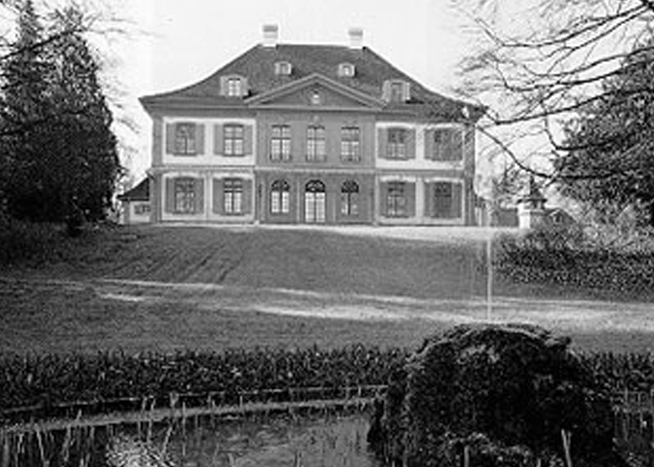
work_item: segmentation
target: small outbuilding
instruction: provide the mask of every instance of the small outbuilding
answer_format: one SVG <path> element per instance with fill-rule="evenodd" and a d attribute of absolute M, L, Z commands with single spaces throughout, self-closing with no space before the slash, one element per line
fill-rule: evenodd
<path fill-rule="evenodd" d="M 131 189 L 117 197 L 122 206 L 121 215 L 121 224 L 132 224 L 147 223 L 151 221 L 150 186 L 150 178 L 147 177 Z"/>

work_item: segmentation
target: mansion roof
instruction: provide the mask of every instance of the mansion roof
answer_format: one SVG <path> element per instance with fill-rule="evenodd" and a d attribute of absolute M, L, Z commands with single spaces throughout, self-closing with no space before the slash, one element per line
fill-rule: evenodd
<path fill-rule="evenodd" d="M 477 120 L 484 113 L 484 108 L 439 94 L 426 88 L 367 47 L 356 49 L 347 46 L 278 44 L 272 47 L 256 45 L 201 81 L 186 87 L 172 91 L 143 97 L 141 101 L 146 109 L 172 107 L 237 107 L 247 108 L 261 96 L 299 81 L 305 81 L 313 76 L 317 76 L 341 89 L 345 87 L 378 103 L 379 112 L 399 113 L 444 121 Z M 410 84 L 410 98 L 405 102 L 381 102 L 384 84 L 387 80 L 401 80 Z M 248 93 L 245 97 L 227 97 L 220 92 L 221 79 L 231 75 L 243 76 L 247 79 Z M 275 63 L 288 62 L 293 66 L 289 75 L 275 73 Z M 339 65 L 346 63 L 354 65 L 354 76 L 339 76 Z"/>

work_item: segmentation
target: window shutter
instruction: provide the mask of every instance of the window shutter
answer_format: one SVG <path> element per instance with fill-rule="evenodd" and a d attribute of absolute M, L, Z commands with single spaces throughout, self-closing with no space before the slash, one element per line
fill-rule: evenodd
<path fill-rule="evenodd" d="M 200 155 L 204 154 L 205 126 L 204 124 L 196 124 L 195 128 L 196 148 L 196 154 Z"/>
<path fill-rule="evenodd" d="M 225 76 L 221 76 L 220 79 L 220 90 L 219 94 L 222 96 L 227 96 L 228 92 L 228 78 Z"/>
<path fill-rule="evenodd" d="M 251 205 L 252 201 L 252 195 L 253 185 L 252 180 L 245 179 L 243 182 L 243 191 L 242 208 L 243 214 L 250 214 L 252 211 Z"/>
<path fill-rule="evenodd" d="M 217 214 L 224 214 L 224 190 L 223 179 L 213 179 L 213 202 L 212 211 Z"/>
<path fill-rule="evenodd" d="M 223 125 L 217 124 L 214 127 L 214 154 L 219 155 L 224 154 L 223 129 Z"/>
<path fill-rule="evenodd" d="M 460 183 L 452 183 L 452 200 L 451 217 L 457 219 L 462 217 L 462 191 L 463 185 Z"/>
<path fill-rule="evenodd" d="M 175 193 L 174 192 L 175 185 L 174 184 L 174 179 L 170 178 L 165 178 L 165 194 L 164 192 L 165 199 L 165 204 L 164 208 L 165 212 L 170 213 L 174 212 Z"/>
<path fill-rule="evenodd" d="M 434 205 L 433 198 L 434 196 L 433 183 L 424 183 L 424 212 L 426 216 L 430 217 L 434 217 Z"/>
<path fill-rule="evenodd" d="M 195 214 L 204 212 L 204 179 L 199 178 L 196 179 L 194 184 L 195 192 Z"/>
<path fill-rule="evenodd" d="M 402 84 L 402 88 L 403 96 L 402 94 L 403 102 L 406 102 L 410 100 L 411 96 L 411 86 L 409 82 L 403 82 Z"/>
<path fill-rule="evenodd" d="M 411 217 L 415 216 L 416 210 L 416 183 L 406 182 L 405 185 L 405 192 L 407 211 L 407 216 Z"/>
<path fill-rule="evenodd" d="M 410 130 L 406 130 L 406 143 L 407 159 L 416 159 L 416 132 L 415 128 Z"/>
<path fill-rule="evenodd" d="M 166 125 L 166 154 L 175 154 L 175 137 L 176 125 L 170 123 Z"/>
<path fill-rule="evenodd" d="M 249 155 L 253 154 L 253 127 L 250 125 L 244 125 L 244 154 Z"/>
<path fill-rule="evenodd" d="M 380 183 L 380 211 L 381 215 L 387 217 L 388 215 L 388 183 Z"/>
<path fill-rule="evenodd" d="M 385 128 L 378 128 L 378 158 L 384 159 L 387 158 L 387 144 L 388 130 Z"/>
<path fill-rule="evenodd" d="M 451 147 L 450 160 L 454 161 L 458 161 L 462 160 L 463 142 L 463 135 L 461 129 L 456 129 L 451 131 Z"/>
<path fill-rule="evenodd" d="M 424 137 L 424 145 L 425 151 L 424 158 L 427 160 L 435 160 L 434 153 L 434 134 L 435 134 L 434 130 L 425 130 Z"/>
<path fill-rule="evenodd" d="M 385 80 L 383 84 L 382 91 L 382 100 L 389 102 L 391 99 L 391 81 L 389 80 Z"/>

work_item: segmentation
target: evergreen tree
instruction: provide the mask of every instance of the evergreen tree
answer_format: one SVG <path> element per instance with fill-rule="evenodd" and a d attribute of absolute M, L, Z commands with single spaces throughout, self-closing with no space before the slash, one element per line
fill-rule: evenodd
<path fill-rule="evenodd" d="M 7 155 L 5 161 L 10 175 L 4 195 L 8 212 L 15 217 L 32 220 L 62 221 L 83 213 L 88 219 L 97 220 L 105 216 L 121 172 L 116 139 L 111 130 L 112 117 L 98 78 L 99 66 L 82 34 L 84 15 L 78 8 L 70 7 L 57 13 L 44 41 L 43 29 L 35 13 L 31 0 L 25 0 L 18 22 L 19 33 L 15 45 L 15 51 L 5 63 L 5 84 L 3 110 L 4 133 L 0 132 L 0 144 Z"/>

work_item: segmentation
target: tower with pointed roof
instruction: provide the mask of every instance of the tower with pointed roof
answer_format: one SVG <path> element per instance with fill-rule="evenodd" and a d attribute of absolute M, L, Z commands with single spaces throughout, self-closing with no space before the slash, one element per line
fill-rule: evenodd
<path fill-rule="evenodd" d="M 474 225 L 473 183 L 475 167 L 475 124 L 485 109 L 430 91 L 363 44 L 363 31 L 359 28 L 349 29 L 349 45 L 284 44 L 279 42 L 277 25 L 265 25 L 261 42 L 202 80 L 185 88 L 140 98 L 153 123 L 150 197 L 153 222 L 424 225 Z"/>

